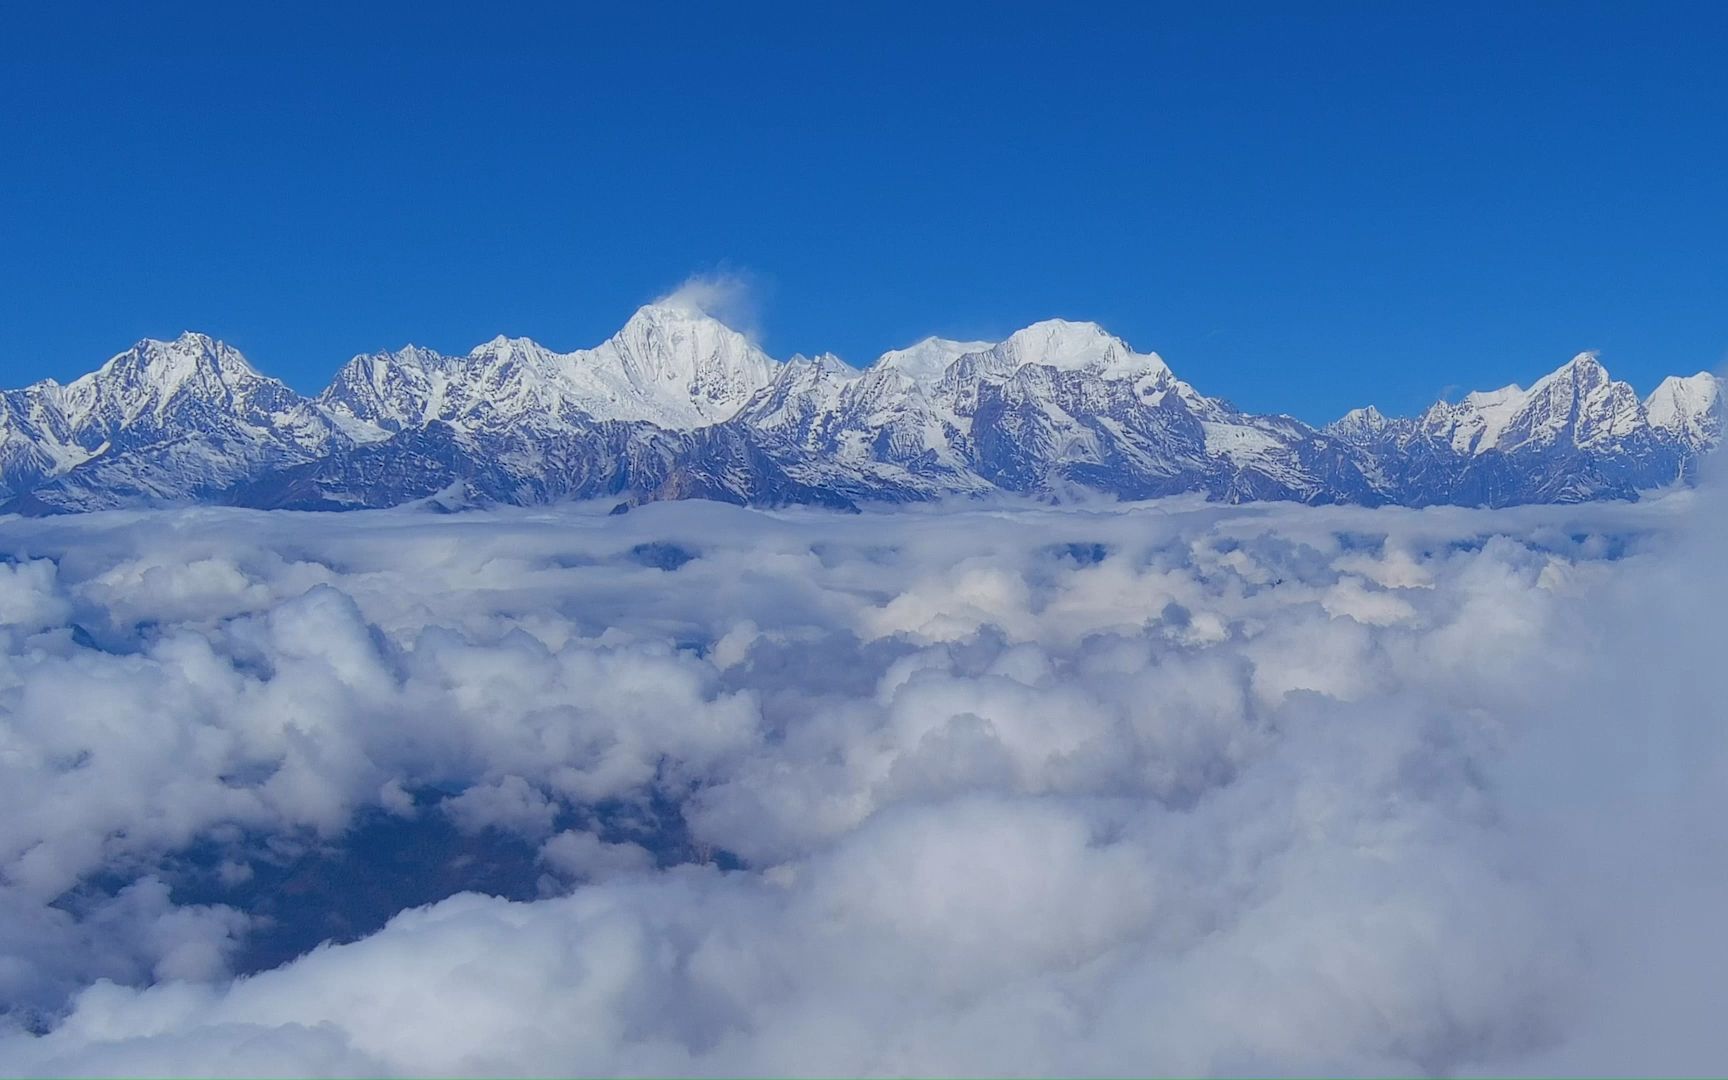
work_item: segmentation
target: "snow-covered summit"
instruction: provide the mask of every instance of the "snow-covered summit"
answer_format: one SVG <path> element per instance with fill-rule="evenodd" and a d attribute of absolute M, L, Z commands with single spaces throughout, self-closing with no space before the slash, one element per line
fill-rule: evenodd
<path fill-rule="evenodd" d="M 669 407 L 687 398 L 695 418 L 710 423 L 730 415 L 771 379 L 777 364 L 743 334 L 689 306 L 663 303 L 641 307 L 610 340 L 588 354 L 597 366 L 605 367 L 615 362 L 630 386 L 646 398 L 653 396 Z"/>
<path fill-rule="evenodd" d="M 1052 319 L 1033 323 L 1000 342 L 962 341 L 931 337 L 906 348 L 883 353 L 870 370 L 898 372 L 923 389 L 932 389 L 945 380 L 964 382 L 977 378 L 1006 378 L 1025 367 L 1043 367 L 1111 380 L 1170 375 L 1170 369 L 1156 353 L 1139 353 L 1097 323 Z"/>
<path fill-rule="evenodd" d="M 898 372 L 920 387 L 931 388 L 940 382 L 948 367 L 962 356 L 989 350 L 996 343 L 985 341 L 961 341 L 931 336 L 903 349 L 891 350 L 882 354 L 872 367 L 876 370 Z"/>
<path fill-rule="evenodd" d="M 1512 384 L 1493 391 L 1471 391 L 1457 403 L 1437 402 L 1424 414 L 1421 422 L 1423 430 L 1429 436 L 1448 443 L 1454 451 L 1466 454 L 1480 453 L 1497 446 L 1502 433 L 1528 401 L 1528 393 L 1520 386 Z"/>
<path fill-rule="evenodd" d="M 58 483 L 70 488 L 76 501 L 112 499 L 116 490 L 131 498 L 176 499 L 207 492 L 258 470 L 324 453 L 338 437 L 338 427 L 326 414 L 278 380 L 262 375 L 234 348 L 205 334 L 187 332 L 172 340 L 145 339 L 65 386 L 51 380 L 6 393 L 5 421 L 0 424 L 0 492 Z"/>
<path fill-rule="evenodd" d="M 1137 353 L 1121 339 L 1109 333 L 1097 323 L 1053 319 L 1038 322 L 1016 332 L 989 351 L 1010 371 L 1029 365 L 1055 368 L 1064 371 L 1082 372 L 1107 379 L 1140 378 L 1147 375 L 1169 375 L 1171 370 L 1156 353 Z"/>
<path fill-rule="evenodd" d="M 75 428 L 89 422 L 118 427 L 149 413 L 159 417 L 175 404 L 193 400 L 208 402 L 231 402 L 263 392 L 267 395 L 287 388 L 273 379 L 265 378 L 234 348 L 207 335 L 188 331 L 170 341 L 145 339 L 108 360 L 99 369 L 53 390 L 66 421 Z"/>
<path fill-rule="evenodd" d="M 1385 434 L 1391 422 L 1375 407 L 1371 405 L 1350 410 L 1324 427 L 1326 432 L 1353 443 L 1368 444 Z"/>
<path fill-rule="evenodd" d="M 1508 426 L 1507 434 L 1545 446 L 1564 441 L 1582 447 L 1620 440 L 1647 427 L 1647 418 L 1637 394 L 1629 384 L 1612 380 L 1594 352 L 1581 353 L 1532 386 L 1522 413 Z"/>
<path fill-rule="evenodd" d="M 347 431 L 363 441 L 380 438 L 387 433 L 425 423 L 441 414 L 447 391 L 465 358 L 442 355 L 434 350 L 409 344 L 399 350 L 357 355 L 344 365 L 317 399 L 318 404 Z"/>
<path fill-rule="evenodd" d="M 1702 372 L 1689 377 L 1671 376 L 1663 380 L 1644 403 L 1649 422 L 1653 427 L 1673 434 L 1692 446 L 1701 447 L 1714 445 L 1720 438 L 1723 424 L 1723 388 L 1721 378 Z"/>
<path fill-rule="evenodd" d="M 1648 424 L 1638 396 L 1628 384 L 1613 380 L 1594 352 L 1582 352 L 1526 388 L 1513 384 L 1496 390 L 1471 392 L 1455 403 L 1438 402 L 1423 415 L 1419 427 L 1425 436 L 1448 444 L 1456 453 L 1474 455 L 1491 451 L 1511 452 L 1527 445 L 1549 446 L 1561 443 L 1582 447 L 1627 436 Z"/>

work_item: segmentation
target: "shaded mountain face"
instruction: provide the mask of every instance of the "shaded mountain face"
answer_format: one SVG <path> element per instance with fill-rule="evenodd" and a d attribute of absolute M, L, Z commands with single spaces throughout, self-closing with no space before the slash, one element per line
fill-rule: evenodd
<path fill-rule="evenodd" d="M 1709 374 L 1667 379 L 1646 399 L 1640 400 L 1630 385 L 1612 379 L 1593 353 L 1583 353 L 1526 389 L 1516 386 L 1468 394 L 1456 403 L 1438 402 L 1419 418 L 1390 420 L 1371 410 L 1354 410 L 1325 429 L 1368 452 L 1384 475 L 1387 491 L 1395 501 L 1409 505 L 1450 504 L 1494 506 L 1529 503 L 1635 498 L 1640 491 L 1691 481 L 1700 456 L 1717 445 L 1721 434 L 1721 380 Z"/>
<path fill-rule="evenodd" d="M 261 375 L 235 350 L 202 334 L 187 333 L 170 342 L 142 341 L 93 372 L 65 385 L 48 381 L 0 394 L 0 490 L 28 505 L 46 509 L 76 510 L 148 502 L 214 498 L 233 484 L 268 471 L 318 457 L 342 441 L 333 418 L 277 380 Z"/>
<path fill-rule="evenodd" d="M 1139 352 L 1095 324 L 1048 319 L 996 343 L 927 339 L 857 370 L 830 356 L 777 362 L 723 323 L 684 308 L 651 305 L 638 310 L 616 335 L 594 348 L 560 354 L 527 339 L 499 337 L 460 357 L 416 347 L 355 357 L 311 400 L 255 370 L 235 349 L 200 334 L 140 343 L 66 386 L 51 381 L 0 393 L 0 495 L 6 510 L 45 513 L 201 501 L 259 507 L 346 509 L 422 502 L 444 508 L 608 497 L 624 504 L 698 497 L 761 506 L 804 504 L 840 507 L 1008 492 L 1047 497 L 1094 491 L 1129 499 L 1195 492 L 1214 500 L 1487 505 L 1621 498 L 1691 479 L 1700 456 L 1721 441 L 1722 382 L 1709 374 L 1668 378 L 1645 400 L 1584 353 L 1526 389 L 1513 386 L 1436 404 L 1417 418 L 1388 418 L 1370 406 L 1318 429 L 1289 417 L 1248 414 L 1183 382 L 1157 354 Z"/>

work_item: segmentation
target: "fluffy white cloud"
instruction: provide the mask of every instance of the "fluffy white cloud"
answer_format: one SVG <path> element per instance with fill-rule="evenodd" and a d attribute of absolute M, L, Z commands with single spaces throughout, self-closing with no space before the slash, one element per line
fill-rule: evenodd
<path fill-rule="evenodd" d="M 1709 543 L 1724 515 L 1709 493 L 1634 506 L 1413 511 L 1167 504 L 1059 510 L 1010 504 L 850 517 L 671 503 L 612 519 L 590 510 L 328 516 L 194 511 L 0 523 L 0 870 L 0 1070 L 19 1073 L 1178 1073 L 1708 1070 L 1724 1049 L 1710 1006 L 1728 872 L 1720 857 L 1728 798 L 1718 626 L 1728 579 Z M 325 937 L 317 870 L 345 857 L 339 888 L 380 890 L 388 922 L 331 931 L 344 940 L 281 963 L 251 964 L 246 943 L 292 919 Z M 444 887 L 430 906 L 386 890 L 383 862 Z M 515 900 L 474 894 L 503 871 L 533 884 Z"/>

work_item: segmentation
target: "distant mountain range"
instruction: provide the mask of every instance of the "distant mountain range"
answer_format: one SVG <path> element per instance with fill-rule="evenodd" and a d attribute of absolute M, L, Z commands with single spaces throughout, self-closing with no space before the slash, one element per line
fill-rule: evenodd
<path fill-rule="evenodd" d="M 677 305 L 647 305 L 598 348 L 558 354 L 526 339 L 496 338 L 459 357 L 417 348 L 354 357 L 314 399 L 256 371 L 235 349 L 201 334 L 141 342 L 68 385 L 50 381 L 0 393 L 0 511 L 35 514 L 186 503 L 334 510 L 425 502 L 437 508 L 610 497 L 622 504 L 701 497 L 753 505 L 817 504 L 840 508 L 1002 492 L 1058 497 L 1084 489 L 1133 499 L 1194 492 L 1222 501 L 1485 506 L 1623 498 L 1691 480 L 1700 457 L 1722 438 L 1722 381 L 1708 373 L 1666 379 L 1644 400 L 1586 352 L 1525 389 L 1514 386 L 1436 404 L 1416 418 L 1389 418 L 1365 407 L 1319 429 L 1287 416 L 1249 414 L 1184 382 L 1155 354 L 1139 353 L 1094 323 L 1040 321 L 997 343 L 928 339 L 857 370 L 830 356 L 776 361 L 722 322 Z"/>

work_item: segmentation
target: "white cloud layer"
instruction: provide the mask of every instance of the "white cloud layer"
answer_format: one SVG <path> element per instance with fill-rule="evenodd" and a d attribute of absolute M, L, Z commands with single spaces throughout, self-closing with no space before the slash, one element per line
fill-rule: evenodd
<path fill-rule="evenodd" d="M 1728 518 L 1710 490 L 1645 504 L 1487 511 L 1161 505 L 1058 510 L 1017 505 L 845 517 L 676 502 L 613 518 L 587 510 L 286 516 L 212 509 L 0 523 L 0 1071 L 17 1074 L 1121 1074 L 1719 1072 L 1728 1048 L 1720 1017 L 1728 777 L 1720 619 L 1728 582 L 1715 542 Z M 349 857 L 343 887 L 362 891 L 402 851 L 362 849 L 361 836 L 442 828 L 461 852 L 430 866 L 456 889 L 479 882 L 476 858 L 512 857 L 532 893 L 390 902 L 388 925 L 253 972 L 248 945 L 290 915 L 320 927 L 315 887 L 298 909 L 257 907 L 273 867 Z"/>

